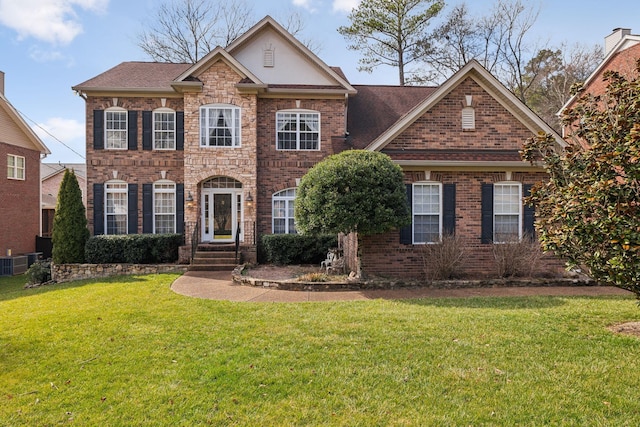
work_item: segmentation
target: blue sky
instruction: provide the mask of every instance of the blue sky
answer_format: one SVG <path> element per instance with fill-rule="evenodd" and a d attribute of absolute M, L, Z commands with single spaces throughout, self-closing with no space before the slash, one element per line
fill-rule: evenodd
<path fill-rule="evenodd" d="M 149 61 L 136 44 L 136 35 L 154 15 L 161 1 L 157 0 L 0 0 L 0 71 L 5 71 L 5 95 L 35 129 L 52 152 L 44 161 L 51 162 L 83 162 L 85 139 L 84 130 L 85 102 L 73 93 L 70 87 L 85 81 L 123 61 Z M 357 72 L 358 53 L 347 50 L 345 40 L 335 31 L 339 26 L 348 24 L 347 15 L 359 0 L 246 0 L 253 8 L 256 21 L 268 14 L 279 20 L 296 10 L 302 17 L 306 25 L 302 37 L 314 40 L 320 47 L 317 53 L 330 66 L 340 66 L 352 84 L 397 84 L 396 69 L 381 68 L 370 74 Z M 540 6 L 541 11 L 532 33 L 536 39 L 553 45 L 581 43 L 590 46 L 603 43 L 604 37 L 617 27 L 630 28 L 634 34 L 640 33 L 640 2 L 636 0 L 534 0 L 529 3 Z M 491 8 L 495 0 L 466 0 L 471 11 L 480 13 Z M 46 129 L 64 145 L 44 133 L 39 127 Z M 447 9 L 461 1 L 447 1 Z"/>

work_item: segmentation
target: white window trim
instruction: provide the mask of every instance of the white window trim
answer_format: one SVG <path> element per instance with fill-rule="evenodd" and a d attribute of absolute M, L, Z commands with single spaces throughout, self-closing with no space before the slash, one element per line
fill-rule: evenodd
<path fill-rule="evenodd" d="M 109 234 L 108 220 L 107 220 L 110 215 L 123 215 L 115 213 L 111 214 L 108 211 L 108 194 L 123 193 L 125 194 L 125 233 L 122 234 L 128 234 L 128 185 L 125 181 L 117 180 L 111 180 L 104 183 L 104 229 L 105 235 L 115 235 L 113 234 Z M 110 185 L 116 185 L 119 187 L 109 188 Z"/>
<path fill-rule="evenodd" d="M 276 126 L 275 132 L 276 146 L 277 151 L 321 151 L 321 115 L 319 111 L 302 109 L 288 109 L 286 110 L 280 110 L 276 112 L 276 116 L 275 120 Z M 316 114 L 318 118 L 318 135 L 317 148 L 313 149 L 300 149 L 300 135 L 299 128 L 296 132 L 296 148 L 279 148 L 278 139 L 278 119 L 280 114 L 296 114 L 298 122 L 299 124 L 299 118 L 300 114 Z"/>
<path fill-rule="evenodd" d="M 232 104 L 209 104 L 200 106 L 199 113 L 199 126 L 200 130 L 199 141 L 199 146 L 203 148 L 222 149 L 237 148 L 241 147 L 242 133 L 242 111 L 240 107 Z M 231 127 L 232 146 L 218 145 L 213 145 L 209 144 L 209 137 L 208 133 L 209 127 L 209 109 L 226 109 L 232 111 L 232 116 L 233 124 Z M 203 123 L 202 115 L 204 110 L 206 113 L 206 123 Z M 207 131 L 207 135 L 203 135 L 203 130 Z M 237 124 L 235 123 L 236 117 L 236 110 L 237 112 Z M 203 145 L 203 140 L 207 142 Z"/>
<path fill-rule="evenodd" d="M 119 107 L 109 107 L 104 112 L 104 148 L 108 150 L 128 150 L 128 125 L 129 127 L 128 118 L 128 112 L 126 109 Z M 124 147 L 109 147 L 108 131 L 115 131 L 112 129 L 108 129 L 108 125 L 107 114 L 112 112 L 124 113 L 125 117 L 124 140 Z M 120 132 L 123 130 L 119 130 Z"/>
<path fill-rule="evenodd" d="M 416 182 L 412 184 L 412 216 L 411 220 L 412 224 L 412 244 L 418 245 L 429 244 L 435 244 L 442 240 L 443 218 L 443 186 L 441 182 L 435 181 L 423 181 L 421 182 Z M 415 187 L 418 186 L 439 186 L 439 211 L 438 215 L 439 221 L 439 240 L 432 242 L 415 242 L 415 221 L 414 219 L 416 215 L 414 207 L 415 199 Z"/>
<path fill-rule="evenodd" d="M 176 127 L 177 126 L 176 119 L 176 114 L 175 110 L 168 108 L 159 108 L 152 111 L 152 146 L 153 150 L 160 151 L 176 151 L 176 136 L 177 132 Z M 157 147 L 156 142 L 156 130 L 155 126 L 156 122 L 156 113 L 163 114 L 173 114 L 173 140 L 172 147 L 166 148 Z M 165 131 L 157 131 L 159 132 L 167 132 Z"/>
<path fill-rule="evenodd" d="M 289 203 L 294 202 L 296 196 L 297 188 L 293 187 L 291 188 L 287 188 L 272 194 L 272 234 L 276 234 L 275 229 L 275 222 L 276 218 L 274 214 L 274 205 L 276 201 L 286 201 L 286 206 L 285 213 L 289 213 L 288 212 Z M 294 219 L 294 229 L 295 227 L 295 218 L 291 218 L 288 216 L 283 217 L 279 217 L 276 219 L 285 219 L 285 233 L 276 233 L 279 234 L 297 234 L 290 231 L 289 227 L 289 219 Z M 279 194 L 283 193 L 290 190 L 294 190 L 294 196 L 279 196 Z"/>
<path fill-rule="evenodd" d="M 518 240 L 521 240 L 523 236 L 523 222 L 522 183 L 517 181 L 503 181 L 494 183 L 494 194 L 493 217 L 493 243 L 498 244 L 507 243 L 496 239 L 496 216 L 503 215 L 508 215 L 506 214 L 496 214 L 495 210 L 495 191 L 497 186 L 511 186 L 518 187 L 518 201 L 519 199 L 518 208 Z M 507 214 L 512 216 L 513 214 Z"/>
<path fill-rule="evenodd" d="M 156 210 L 156 196 L 158 193 L 169 194 L 173 194 L 173 211 L 171 215 L 173 215 L 173 234 L 176 230 L 176 219 L 177 215 L 176 202 L 176 183 L 172 181 L 168 180 L 160 180 L 153 183 L 152 199 L 153 219 L 153 234 L 157 234 L 156 227 L 156 215 L 170 215 L 166 213 L 158 213 Z M 157 189 L 157 186 L 161 186 L 163 185 L 171 185 L 174 187 L 172 189 L 162 188 Z"/>
<path fill-rule="evenodd" d="M 26 161 L 25 157 L 11 154 L 7 154 L 7 179 L 19 180 L 24 181 L 26 178 Z M 22 161 L 22 167 L 18 167 L 18 161 L 20 158 Z M 13 159 L 13 165 L 9 165 L 9 159 Z M 19 171 L 22 172 L 20 177 Z"/>

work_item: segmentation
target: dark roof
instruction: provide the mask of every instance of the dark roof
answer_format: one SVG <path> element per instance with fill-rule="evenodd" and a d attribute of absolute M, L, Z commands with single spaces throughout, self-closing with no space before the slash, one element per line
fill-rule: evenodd
<path fill-rule="evenodd" d="M 353 85 L 357 92 L 355 96 L 349 97 L 347 120 L 347 128 L 351 144 L 354 148 L 361 149 L 367 146 L 419 103 L 431 95 L 438 88 L 419 86 L 387 86 L 365 85 Z"/>
<path fill-rule="evenodd" d="M 137 62 L 124 62 L 76 86 L 73 89 L 85 90 L 95 88 L 111 88 L 116 89 L 120 88 L 163 89 L 172 90 L 171 83 L 193 64 L 179 63 Z"/>

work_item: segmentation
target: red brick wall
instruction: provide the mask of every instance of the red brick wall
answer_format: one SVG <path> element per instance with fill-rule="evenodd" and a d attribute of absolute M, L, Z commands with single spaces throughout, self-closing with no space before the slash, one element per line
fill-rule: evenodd
<path fill-rule="evenodd" d="M 259 235 L 272 233 L 272 197 L 273 193 L 289 188 L 296 187 L 296 179 L 301 178 L 314 165 L 326 157 L 338 151 L 334 148 L 336 138 L 339 141 L 345 134 L 344 98 L 338 99 L 301 99 L 299 108 L 320 112 L 321 139 L 320 144 L 320 150 L 280 151 L 276 150 L 276 112 L 281 110 L 297 108 L 295 99 L 258 99 L 258 144 L 257 148 L 258 168 L 257 230 Z"/>
<path fill-rule="evenodd" d="M 0 256 L 6 256 L 7 249 L 11 249 L 13 255 L 35 252 L 35 236 L 40 234 L 40 152 L 4 143 L 0 143 L 0 182 Z M 25 180 L 7 179 L 7 154 L 25 157 Z"/>
<path fill-rule="evenodd" d="M 637 44 L 629 48 L 615 54 L 610 60 L 603 71 L 598 74 L 585 89 L 590 93 L 595 94 L 604 94 L 607 84 L 602 78 L 605 71 L 614 70 L 627 77 L 632 77 L 637 74 L 635 72 L 637 59 L 640 59 L 640 44 Z"/>
<path fill-rule="evenodd" d="M 463 274 L 467 276 L 492 276 L 495 272 L 495 263 L 491 244 L 481 244 L 481 184 L 505 181 L 505 172 L 431 172 L 431 180 L 440 182 L 456 184 L 456 216 L 455 233 L 461 237 L 467 256 Z M 378 274 L 409 278 L 423 278 L 423 260 L 421 254 L 422 245 L 410 245 L 400 244 L 398 229 L 382 235 L 363 237 L 360 244 L 362 259 L 362 268 L 365 273 Z M 514 172 L 511 179 L 528 185 L 546 179 L 545 173 L 528 173 Z M 557 261 L 543 266 L 543 270 L 549 269 L 556 273 L 560 264 Z M 406 173 L 407 183 L 414 181 L 418 174 Z"/>
<path fill-rule="evenodd" d="M 166 171 L 166 179 L 179 183 L 183 183 L 183 151 L 142 150 L 142 111 L 150 111 L 162 107 L 161 98 L 119 97 L 117 106 L 125 109 L 138 111 L 137 122 L 138 145 L 136 150 L 94 150 L 93 145 L 93 110 L 103 110 L 113 106 L 113 97 L 89 97 L 86 102 L 86 146 L 87 168 L 87 214 L 90 231 L 93 235 L 93 183 L 103 183 L 114 178 L 113 171 L 117 171 L 117 179 L 125 181 L 129 184 L 138 184 L 138 232 L 142 232 L 142 184 L 155 182 L 161 178 L 160 171 Z M 183 98 L 167 98 L 166 107 L 179 111 L 183 110 Z"/>

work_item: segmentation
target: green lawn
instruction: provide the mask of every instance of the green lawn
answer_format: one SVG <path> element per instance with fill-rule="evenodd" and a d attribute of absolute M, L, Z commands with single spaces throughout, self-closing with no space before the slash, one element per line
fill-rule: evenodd
<path fill-rule="evenodd" d="M 564 298 L 556 297 L 451 299 L 314 303 L 234 303 L 192 299 L 175 294 L 168 288 L 177 275 L 156 275 L 89 281 L 23 290 L 24 278 L 0 278 L 0 426 L 43 426 L 71 424 L 84 426 L 157 425 L 185 426 L 204 425 L 298 426 L 306 425 L 374 426 L 477 425 L 640 425 L 640 371 L 637 367 L 640 339 L 615 335 L 605 328 L 611 324 L 640 319 L 640 309 L 633 298 Z"/>

